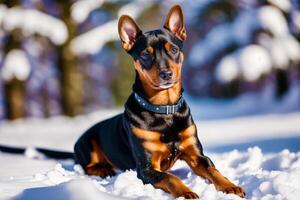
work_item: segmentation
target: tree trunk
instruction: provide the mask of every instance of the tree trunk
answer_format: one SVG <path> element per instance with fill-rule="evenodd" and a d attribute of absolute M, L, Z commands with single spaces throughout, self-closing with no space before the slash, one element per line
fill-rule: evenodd
<path fill-rule="evenodd" d="M 276 69 L 275 73 L 276 79 L 276 96 L 277 98 L 281 98 L 285 95 L 289 88 L 289 80 L 288 76 L 287 71 L 280 69 Z"/>
<path fill-rule="evenodd" d="M 69 0 L 67 1 L 57 1 L 61 8 L 61 15 L 60 17 L 66 25 L 68 30 L 68 39 L 63 45 L 58 48 L 59 60 L 60 76 L 61 84 L 62 106 L 64 111 L 64 115 L 73 116 L 83 113 L 83 77 L 81 73 L 80 69 L 78 65 L 78 61 L 76 57 L 70 48 L 70 42 L 76 35 L 76 25 L 71 17 L 70 9 L 73 2 Z"/>
<path fill-rule="evenodd" d="M 25 81 L 21 80 L 19 80 L 15 77 L 14 77 L 10 80 L 5 81 L 4 86 L 5 108 L 5 112 L 6 118 L 13 120 L 16 119 L 21 118 L 25 116 L 26 89 L 25 85 Z M 7 37 L 7 38 L 4 51 L 6 56 L 7 55 L 11 50 L 15 49 L 19 49 L 21 45 L 21 40 L 20 42 L 21 34 L 21 30 L 17 29 L 14 29 Z M 19 5 L 19 1 L 17 0 L 13 0 L 11 1 L 4 1 L 2 2 L 6 4 L 6 6 L 10 8 Z M 4 59 L 7 57 L 5 56 L 4 55 Z"/>
<path fill-rule="evenodd" d="M 6 118 L 12 120 L 24 117 L 25 115 L 25 99 L 26 93 L 25 86 L 25 82 L 15 78 L 7 82 L 4 83 L 4 89 L 6 101 Z"/>

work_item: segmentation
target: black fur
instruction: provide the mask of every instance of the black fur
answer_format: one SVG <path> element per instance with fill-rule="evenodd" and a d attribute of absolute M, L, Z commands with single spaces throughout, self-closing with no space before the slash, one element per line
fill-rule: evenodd
<path fill-rule="evenodd" d="M 81 138 L 77 142 L 75 146 L 75 160 L 84 167 L 90 162 L 91 142 L 90 144 L 91 139 L 96 139 L 107 158 L 117 167 L 122 170 L 131 169 L 137 169 L 138 177 L 142 179 L 144 183 L 155 183 L 159 181 L 164 177 L 163 173 L 154 171 L 151 167 L 150 162 L 150 154 L 142 147 L 142 140 L 136 137 L 131 131 L 132 127 L 140 128 L 145 130 L 162 132 L 161 141 L 167 144 L 172 153 L 171 157 L 175 158 L 178 153 L 179 132 L 187 128 L 193 124 L 193 120 L 191 116 L 189 108 L 185 101 L 177 113 L 167 115 L 165 114 L 152 113 L 141 108 L 136 102 L 132 94 L 127 101 L 124 113 L 118 115 L 109 119 L 98 123 L 85 132 Z M 199 141 L 199 146 L 201 151 L 203 150 Z"/>
<path fill-rule="evenodd" d="M 132 132 L 132 128 L 136 127 L 144 130 L 155 131 L 162 133 L 160 140 L 166 144 L 171 152 L 170 159 L 175 159 L 180 152 L 178 148 L 179 142 L 179 133 L 194 124 L 188 105 L 185 101 L 182 107 L 175 113 L 170 115 L 149 112 L 138 105 L 132 92 L 125 105 L 125 112 L 95 125 L 84 133 L 82 137 L 77 142 L 75 146 L 75 160 L 84 167 L 90 162 L 91 143 L 91 139 L 96 139 L 99 145 L 108 159 L 118 168 L 122 170 L 131 169 L 136 169 L 139 178 L 145 183 L 149 183 L 154 184 L 160 181 L 165 177 L 165 173 L 154 170 L 151 165 L 151 155 L 142 146 L 143 141 L 137 137 Z M 161 29 L 144 33 L 140 32 L 136 42 L 132 49 L 128 53 L 132 56 L 134 60 L 139 60 L 145 70 L 150 70 L 156 61 L 157 67 L 164 68 L 169 68 L 164 61 L 170 59 L 177 63 L 179 62 L 179 57 L 182 46 L 182 42 L 174 36 L 171 32 L 166 29 Z M 132 90 L 144 98 L 144 93 L 142 85 L 137 72 L 136 79 Z M 203 155 L 202 146 L 198 139 L 198 148 L 202 156 L 199 158 L 208 166 L 214 166 L 210 159 Z M 167 52 L 163 46 L 166 42 L 172 44 L 178 51 L 171 53 Z M 145 53 L 145 49 L 150 45 L 155 49 L 155 54 L 152 55 Z"/>
<path fill-rule="evenodd" d="M 134 60 L 139 60 L 142 65 L 142 67 L 146 69 L 150 69 L 153 65 L 154 60 L 158 63 L 158 66 L 163 68 L 169 66 L 166 66 L 166 63 L 163 63 L 164 59 L 171 59 L 175 61 L 177 64 L 179 61 L 179 52 L 182 51 L 182 47 L 183 47 L 182 41 L 175 37 L 173 33 L 166 29 L 160 29 L 156 30 L 150 31 L 144 33 L 140 32 L 138 36 L 134 46 L 133 47 L 128 53 L 132 56 Z M 163 46 L 164 42 L 168 42 L 171 44 L 178 50 L 176 53 L 172 54 L 166 52 Z M 154 55 L 148 54 L 145 51 L 148 46 L 153 46 L 156 50 Z"/>
<path fill-rule="evenodd" d="M 49 158 L 60 159 L 73 159 L 74 157 L 73 153 L 69 152 L 62 151 L 58 151 L 49 149 L 41 148 L 33 148 L 37 151 L 43 154 Z M 0 145 L 0 152 L 3 152 L 17 154 L 24 154 L 26 150 L 26 148 L 22 147 L 16 147 L 5 145 Z"/>

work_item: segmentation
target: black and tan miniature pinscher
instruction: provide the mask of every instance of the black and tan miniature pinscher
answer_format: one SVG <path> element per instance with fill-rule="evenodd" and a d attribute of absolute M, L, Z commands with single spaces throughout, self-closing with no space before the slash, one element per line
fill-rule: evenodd
<path fill-rule="evenodd" d="M 165 171 L 171 168 L 178 159 L 185 161 L 196 174 L 212 182 L 218 190 L 228 193 L 233 193 L 241 197 L 245 196 L 244 190 L 230 181 L 217 170 L 211 160 L 203 154 L 203 150 L 197 135 L 197 131 L 188 106 L 182 96 L 181 69 L 184 58 L 181 47 L 186 39 L 183 14 L 180 5 L 175 5 L 169 11 L 163 29 L 143 32 L 132 18 L 126 15 L 121 16 L 118 23 L 118 30 L 122 45 L 126 52 L 133 58 L 136 77 L 132 93 L 127 100 L 124 113 L 98 123 L 85 132 L 75 144 L 75 159 L 83 168 L 88 175 L 94 175 L 102 177 L 115 175 L 115 169 L 136 169 L 138 177 L 146 184 L 150 184 L 171 194 L 176 198 L 181 196 L 188 199 L 198 198 L 197 194 L 192 191 L 176 176 Z"/>

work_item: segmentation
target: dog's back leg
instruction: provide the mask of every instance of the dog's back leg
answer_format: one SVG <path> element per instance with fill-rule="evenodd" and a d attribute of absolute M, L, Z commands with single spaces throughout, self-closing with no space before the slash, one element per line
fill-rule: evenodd
<path fill-rule="evenodd" d="M 103 178 L 108 176 L 112 176 L 115 175 L 114 168 L 112 164 L 110 163 L 106 157 L 95 139 L 90 139 L 88 140 L 82 140 L 78 142 L 75 146 L 75 156 L 76 160 L 83 168 L 86 174 L 90 175 L 99 176 Z"/>
<path fill-rule="evenodd" d="M 100 147 L 95 140 L 92 139 L 91 141 L 92 147 L 92 152 L 91 150 L 90 155 L 91 159 L 90 162 L 85 168 L 85 170 L 88 175 L 93 175 L 102 177 L 111 176 L 115 175 L 112 164 L 110 163 L 104 154 Z"/>

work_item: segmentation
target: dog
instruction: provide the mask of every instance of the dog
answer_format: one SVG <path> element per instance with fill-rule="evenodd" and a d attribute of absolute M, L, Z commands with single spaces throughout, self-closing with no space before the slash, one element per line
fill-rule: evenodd
<path fill-rule="evenodd" d="M 226 193 L 232 193 L 242 197 L 246 196 L 244 189 L 234 184 L 220 173 L 215 167 L 211 159 L 204 155 L 202 146 L 197 136 L 197 130 L 187 103 L 182 96 L 182 88 L 181 73 L 184 56 L 182 52 L 183 43 L 186 39 L 186 34 L 182 9 L 179 5 L 175 5 L 170 10 L 166 18 L 163 28 L 146 32 L 142 31 L 134 20 L 128 15 L 120 16 L 118 23 L 118 32 L 124 50 L 133 58 L 136 75 L 132 93 L 126 102 L 124 112 L 116 116 L 98 123 L 86 131 L 77 141 L 74 148 L 75 161 L 82 166 L 86 174 L 103 177 L 115 175 L 115 170 L 135 169 L 138 177 L 145 184 L 151 184 L 156 188 L 161 189 L 170 194 L 175 198 L 182 197 L 189 199 L 199 198 L 197 194 L 189 189 L 178 177 L 165 171 L 171 168 L 178 159 L 186 162 L 194 173 L 208 180 L 215 185 L 216 189 Z"/>

